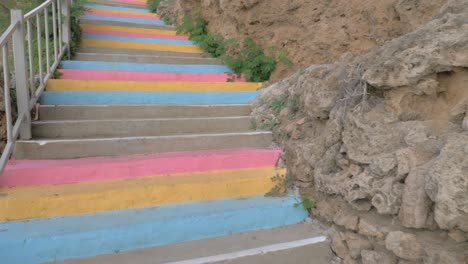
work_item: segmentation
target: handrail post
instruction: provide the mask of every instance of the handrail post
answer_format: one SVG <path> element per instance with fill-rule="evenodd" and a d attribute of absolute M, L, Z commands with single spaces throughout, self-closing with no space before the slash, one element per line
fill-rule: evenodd
<path fill-rule="evenodd" d="M 70 43 L 71 38 L 70 19 L 70 4 L 71 6 L 70 0 L 62 0 L 61 9 L 61 13 L 64 17 L 62 21 L 62 39 L 63 43 L 67 46 L 67 50 L 68 58 L 71 58 Z"/>
<path fill-rule="evenodd" d="M 23 12 L 20 10 L 11 10 L 11 19 L 12 23 L 18 23 L 18 26 L 12 36 L 13 44 L 13 50 L 15 71 L 16 89 L 18 112 L 19 116 L 24 115 L 23 121 L 19 130 L 19 135 L 20 139 L 31 139 L 32 136 L 31 131 L 31 117 L 29 105 L 30 96 L 28 86 L 28 71 L 26 61 L 26 56 L 24 30 L 25 26 L 24 25 Z"/>

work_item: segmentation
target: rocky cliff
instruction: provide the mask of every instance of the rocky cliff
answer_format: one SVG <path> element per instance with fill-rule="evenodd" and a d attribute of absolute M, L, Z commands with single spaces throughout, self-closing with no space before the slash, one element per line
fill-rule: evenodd
<path fill-rule="evenodd" d="M 451 1 L 443 7 L 435 19 L 411 33 L 395 39 L 364 55 L 344 55 L 335 63 L 315 65 L 267 88 L 254 103 L 254 114 L 258 124 L 273 122 L 279 124 L 275 131 L 276 138 L 285 151 L 284 160 L 291 175 L 295 178 L 305 194 L 313 196 L 318 204 L 312 215 L 330 224 L 332 247 L 335 253 L 347 263 L 421 263 L 442 264 L 468 263 L 468 123 L 468 1 Z M 272 107 L 279 99 L 284 101 L 284 109 L 274 111 Z"/>

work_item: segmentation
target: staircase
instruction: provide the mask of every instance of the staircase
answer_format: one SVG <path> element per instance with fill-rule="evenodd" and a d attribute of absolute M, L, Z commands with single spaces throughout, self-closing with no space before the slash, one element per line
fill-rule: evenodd
<path fill-rule="evenodd" d="M 185 36 L 177 35 L 173 27 L 166 25 L 155 15 L 146 10 L 144 0 L 93 0 L 82 20 L 83 38 L 81 48 L 71 61 L 62 61 L 61 78 L 49 81 L 41 97 L 36 120 L 32 123 L 33 140 L 17 140 L 14 156 L 0 177 L 0 262 L 5 264 L 58 262 L 65 263 L 227 263 L 328 263 L 330 252 L 321 231 L 306 223 L 307 212 L 295 205 L 299 200 L 294 196 L 275 198 L 263 196 L 276 185 L 270 178 L 286 171 L 275 166 L 281 151 L 273 145 L 271 132 L 255 131 L 250 128 L 250 102 L 258 93 L 261 83 L 249 83 L 242 79 L 228 83 L 230 70 L 218 60 L 209 57 Z"/>

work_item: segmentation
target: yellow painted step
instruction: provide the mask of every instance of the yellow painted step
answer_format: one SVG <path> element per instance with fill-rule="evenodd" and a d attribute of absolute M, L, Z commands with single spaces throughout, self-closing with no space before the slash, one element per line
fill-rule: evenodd
<path fill-rule="evenodd" d="M 112 31 L 138 33 L 153 34 L 164 35 L 173 36 L 177 35 L 177 31 L 167 30 L 153 29 L 141 28 L 137 28 L 118 26 L 99 25 L 89 24 L 82 24 L 80 25 L 82 29 L 95 30 Z"/>
<path fill-rule="evenodd" d="M 136 81 L 117 81 L 95 80 L 49 80 L 46 89 L 49 91 L 122 91 L 155 92 L 194 92 L 239 91 L 255 91 L 261 87 L 263 83 L 235 82 L 158 82 Z"/>
<path fill-rule="evenodd" d="M 110 181 L 60 185 L 26 187 L 0 188 L 0 221 L 17 220 L 89 213 L 102 211 L 144 207 L 185 202 L 222 199 L 232 197 L 254 196 L 263 194 L 271 190 L 274 185 L 270 177 L 279 174 L 285 174 L 284 169 L 278 169 L 274 167 L 202 172 L 139 178 L 127 180 Z"/>
<path fill-rule="evenodd" d="M 81 45 L 86 46 L 95 46 L 113 48 L 141 49 L 152 50 L 169 51 L 173 51 L 195 53 L 200 53 L 204 52 L 197 46 L 193 45 L 187 45 L 165 44 L 150 43 L 138 42 L 132 42 L 112 40 L 83 39 L 81 41 Z"/>

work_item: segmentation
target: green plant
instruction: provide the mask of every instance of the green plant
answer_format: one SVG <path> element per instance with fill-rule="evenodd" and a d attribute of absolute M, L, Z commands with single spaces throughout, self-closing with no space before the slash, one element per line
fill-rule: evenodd
<path fill-rule="evenodd" d="M 165 17 L 162 17 L 162 19 L 166 25 L 172 25 L 174 24 L 171 18 L 167 16 L 163 16 Z"/>
<path fill-rule="evenodd" d="M 266 195 L 266 196 L 275 197 L 279 197 L 287 195 L 288 191 L 294 188 L 294 181 L 290 175 L 288 174 L 283 175 L 277 174 L 271 178 L 271 179 L 273 183 L 274 181 L 275 185 Z"/>
<path fill-rule="evenodd" d="M 271 106 L 271 108 L 274 112 L 279 113 L 283 110 L 286 105 L 287 99 L 287 95 L 283 95 L 278 98 L 275 98 L 272 103 Z"/>
<path fill-rule="evenodd" d="M 83 5 L 87 3 L 87 0 L 74 0 L 70 8 L 70 18 L 71 32 L 70 49 L 71 55 L 75 54 L 78 49 L 79 45 L 80 45 L 82 32 L 81 28 L 79 24 L 80 17 L 83 15 L 86 10 L 85 6 Z"/>
<path fill-rule="evenodd" d="M 191 39 L 195 41 L 200 47 L 202 50 L 208 53 L 213 55 L 216 58 L 223 56 L 225 54 L 226 50 L 224 37 L 218 34 L 215 34 L 210 32 L 205 35 L 201 35 L 192 37 Z"/>
<path fill-rule="evenodd" d="M 297 208 L 301 206 L 302 204 L 303 209 L 307 211 L 307 212 L 311 212 L 309 211 L 317 206 L 316 205 L 315 201 L 309 198 L 305 197 L 306 198 L 302 198 L 302 201 L 294 204 L 294 207 Z"/>
<path fill-rule="evenodd" d="M 271 131 L 275 129 L 278 125 L 278 124 L 277 120 L 273 118 L 273 119 L 268 120 L 264 122 L 263 123 L 261 127 L 259 127 L 263 130 L 267 130 Z"/>
<path fill-rule="evenodd" d="M 217 58 L 222 58 L 226 65 L 231 68 L 234 73 L 227 81 L 231 82 L 238 78 L 245 76 L 246 80 L 252 82 L 262 82 L 268 80 L 275 69 L 278 63 L 282 63 L 291 66 L 292 62 L 287 57 L 287 52 L 283 51 L 278 52 L 278 48 L 270 48 L 270 51 L 275 54 L 274 56 L 266 55 L 262 48 L 256 44 L 252 38 L 246 38 L 241 46 L 237 39 L 230 39 L 226 40 L 222 35 L 208 32 L 208 22 L 199 15 L 194 16 L 186 16 L 182 19 L 182 23 L 177 28 L 178 34 L 184 33 L 190 35 L 190 39 L 198 44 L 202 50 L 212 55 Z M 227 56 L 225 51 L 229 48 L 238 51 L 235 56 Z"/>
<path fill-rule="evenodd" d="M 183 23 L 178 26 L 177 27 L 177 33 L 179 34 L 181 33 L 190 34 L 190 39 L 192 39 L 200 36 L 205 35 L 208 33 L 207 28 L 208 24 L 206 20 L 201 17 L 197 15 L 195 18 L 188 16 L 183 17 L 182 22 Z"/>
<path fill-rule="evenodd" d="M 156 13 L 159 6 L 161 0 L 147 0 L 147 7 L 152 13 Z"/>
<path fill-rule="evenodd" d="M 258 46 L 252 38 L 246 38 L 242 47 L 237 56 L 237 57 L 225 57 L 225 62 L 239 77 L 243 72 L 247 80 L 253 82 L 261 82 L 265 81 L 269 79 L 273 71 L 276 69 L 277 61 L 275 57 L 265 55 L 264 51 Z"/>
<path fill-rule="evenodd" d="M 300 104 L 300 98 L 297 96 L 292 97 L 294 98 L 290 98 L 289 97 L 287 106 L 289 111 L 288 118 L 290 120 L 294 119 L 296 115 L 299 110 Z"/>
<path fill-rule="evenodd" d="M 250 122 L 250 126 L 249 126 L 251 130 L 256 130 L 257 128 L 257 122 L 255 118 L 251 118 Z"/>

